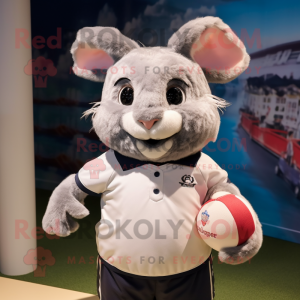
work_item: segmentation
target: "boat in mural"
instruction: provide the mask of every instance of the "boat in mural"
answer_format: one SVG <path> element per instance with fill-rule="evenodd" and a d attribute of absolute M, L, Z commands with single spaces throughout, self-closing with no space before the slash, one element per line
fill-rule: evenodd
<path fill-rule="evenodd" d="M 276 175 L 282 175 L 291 182 L 297 197 L 300 197 L 300 92 L 300 41 L 280 45 L 257 52 L 251 55 L 251 61 L 250 68 L 257 71 L 255 76 L 250 76 L 244 80 L 244 95 L 243 105 L 240 109 L 240 124 L 253 140 L 272 153 L 280 158 L 277 165 L 274 167 Z"/>

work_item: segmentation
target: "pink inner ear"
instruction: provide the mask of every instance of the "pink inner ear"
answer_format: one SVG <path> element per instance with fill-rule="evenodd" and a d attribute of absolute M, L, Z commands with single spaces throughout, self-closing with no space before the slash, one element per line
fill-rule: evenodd
<path fill-rule="evenodd" d="M 191 51 L 191 55 L 195 62 L 196 62 L 203 68 L 221 70 L 226 70 L 230 69 L 234 67 L 241 62 L 244 56 L 242 49 L 238 45 L 244 46 L 240 41 L 236 35 L 229 28 L 225 32 L 215 27 L 206 29 L 199 38 L 193 45 Z M 230 32 L 233 36 L 233 40 L 231 41 L 225 36 L 226 32 Z"/>
<path fill-rule="evenodd" d="M 75 54 L 76 58 L 77 66 L 82 69 L 92 70 L 95 69 L 107 69 L 114 64 L 114 62 L 110 55 L 107 54 L 104 50 L 100 49 L 92 49 L 86 46 L 86 48 L 78 48 Z"/>

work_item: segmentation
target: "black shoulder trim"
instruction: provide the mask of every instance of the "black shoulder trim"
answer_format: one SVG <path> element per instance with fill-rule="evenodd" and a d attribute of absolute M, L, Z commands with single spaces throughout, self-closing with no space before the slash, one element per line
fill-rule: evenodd
<path fill-rule="evenodd" d="M 79 189 L 86 193 L 87 194 L 93 196 L 100 196 L 101 194 L 100 192 L 99 194 L 92 191 L 91 191 L 84 186 L 81 182 L 79 178 L 78 173 L 75 176 L 75 181 Z"/>

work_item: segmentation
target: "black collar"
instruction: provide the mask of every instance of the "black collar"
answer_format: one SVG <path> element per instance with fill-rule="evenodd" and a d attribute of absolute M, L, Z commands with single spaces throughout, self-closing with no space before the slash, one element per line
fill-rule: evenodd
<path fill-rule="evenodd" d="M 166 164 L 175 164 L 184 165 L 190 167 L 196 167 L 197 163 L 201 156 L 201 152 L 198 152 L 194 154 L 176 161 L 170 161 L 161 163 L 157 163 L 149 161 L 142 161 L 132 158 L 123 155 L 116 151 L 114 151 L 115 156 L 123 171 L 125 171 L 139 167 L 143 165 L 150 164 L 154 165 L 159 166 Z"/>

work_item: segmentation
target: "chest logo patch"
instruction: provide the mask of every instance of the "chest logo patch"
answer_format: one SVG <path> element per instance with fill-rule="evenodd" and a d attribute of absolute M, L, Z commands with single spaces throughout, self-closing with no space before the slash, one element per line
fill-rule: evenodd
<path fill-rule="evenodd" d="M 205 226 L 209 219 L 209 215 L 206 209 L 202 214 L 201 217 L 201 222 L 203 226 Z"/>
<path fill-rule="evenodd" d="M 181 186 L 185 187 L 189 187 L 193 188 L 196 184 L 192 182 L 194 182 L 194 177 L 189 175 L 184 175 L 184 177 L 183 175 L 181 179 L 182 181 L 183 182 L 179 182 Z"/>

